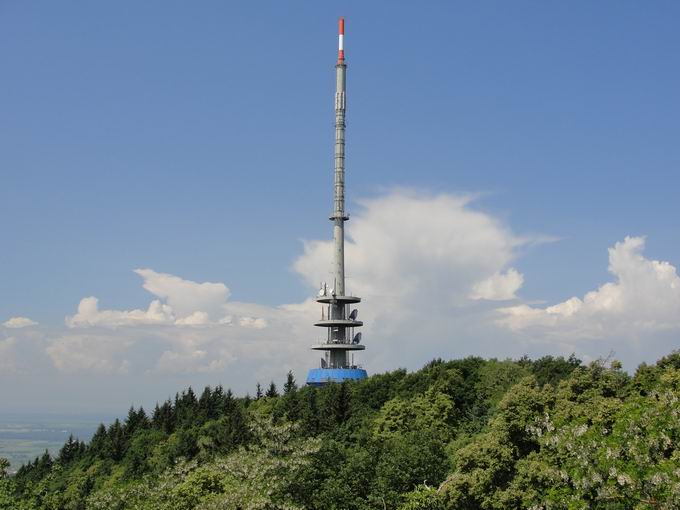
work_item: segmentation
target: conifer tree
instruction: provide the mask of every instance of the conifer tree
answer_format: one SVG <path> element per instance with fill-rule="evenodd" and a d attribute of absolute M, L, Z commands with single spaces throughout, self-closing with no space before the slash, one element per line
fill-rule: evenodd
<path fill-rule="evenodd" d="M 53 465 L 53 461 L 48 451 L 47 448 L 40 458 L 36 458 L 34 471 L 37 478 L 41 478 L 47 475 L 50 471 Z"/>
<path fill-rule="evenodd" d="M 263 394 L 261 384 L 258 382 L 256 386 L 256 390 L 255 399 L 258 400 L 261 398 L 262 398 Z"/>
<path fill-rule="evenodd" d="M 316 435 L 320 429 L 320 425 L 318 403 L 317 394 L 318 396 L 318 389 L 312 386 L 307 392 L 306 390 L 302 414 L 303 429 L 310 436 Z"/>
<path fill-rule="evenodd" d="M 79 441 L 75 439 L 73 435 L 71 434 L 68 439 L 65 443 L 60 450 L 58 455 L 57 460 L 61 465 L 66 465 L 75 460 L 76 460 L 80 452 L 80 445 Z"/>
<path fill-rule="evenodd" d="M 228 414 L 235 408 L 236 404 L 236 400 L 231 389 L 228 389 L 224 397 L 223 405 L 222 406 L 222 410 L 223 414 Z"/>
<path fill-rule="evenodd" d="M 265 392 L 265 396 L 270 398 L 274 397 L 278 397 L 278 392 L 275 384 L 272 380 L 266 393 Z"/>
<path fill-rule="evenodd" d="M 212 398 L 213 408 L 215 415 L 213 419 L 220 417 L 220 415 L 225 395 L 222 385 L 218 385 L 214 390 L 212 394 Z"/>
<path fill-rule="evenodd" d="M 125 443 L 124 430 L 119 420 L 117 418 L 109 428 L 108 433 L 111 446 L 111 458 L 116 461 L 120 461 L 124 455 L 125 447 Z"/>
<path fill-rule="evenodd" d="M 297 390 L 297 385 L 292 371 L 289 370 L 287 374 L 287 379 L 285 384 L 284 385 L 284 395 L 287 395 Z"/>
<path fill-rule="evenodd" d="M 154 417 L 155 427 L 167 434 L 171 434 L 175 428 L 175 411 L 173 407 L 172 402 L 168 399 L 158 408 L 157 419 Z"/>
<path fill-rule="evenodd" d="M 105 459 L 111 457 L 111 447 L 107 430 L 104 424 L 100 423 L 90 442 L 89 449 L 88 451 L 95 457 L 101 459 Z"/>
<path fill-rule="evenodd" d="M 162 420 L 161 419 L 161 411 L 158 402 L 156 402 L 154 410 L 152 415 L 151 422 L 152 426 L 156 429 L 160 429 Z"/>
<path fill-rule="evenodd" d="M 287 375 L 287 379 L 284 385 L 284 410 L 285 414 L 290 421 L 297 421 L 300 417 L 300 406 L 299 397 L 297 393 L 297 386 L 292 371 L 289 371 Z"/>
<path fill-rule="evenodd" d="M 350 414 L 351 400 L 348 383 L 345 381 L 338 385 L 330 385 L 327 404 L 327 411 L 326 415 L 333 420 L 335 424 L 342 424 L 348 419 Z"/>
<path fill-rule="evenodd" d="M 140 407 L 138 411 L 132 406 L 128 411 L 128 415 L 124 423 L 124 434 L 126 442 L 130 440 L 137 430 L 144 429 L 150 425 L 144 409 Z"/>
<path fill-rule="evenodd" d="M 206 386 L 201 395 L 198 401 L 198 410 L 197 417 L 199 422 L 203 423 L 208 420 L 214 419 L 216 416 L 216 409 L 215 402 L 213 398 L 213 394 L 210 387 Z"/>

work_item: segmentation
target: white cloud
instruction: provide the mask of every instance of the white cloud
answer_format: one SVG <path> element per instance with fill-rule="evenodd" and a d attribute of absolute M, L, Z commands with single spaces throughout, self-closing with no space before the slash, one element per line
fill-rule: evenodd
<path fill-rule="evenodd" d="M 106 327 L 110 328 L 147 325 L 212 326 L 231 323 L 232 318 L 225 314 L 228 309 L 229 290 L 224 284 L 207 282 L 198 283 L 165 273 L 159 273 L 149 269 L 138 269 L 134 272 L 143 278 L 143 287 L 160 299 L 153 300 L 146 310 L 139 309 L 127 310 L 100 310 L 98 298 L 91 296 L 81 300 L 76 314 L 65 319 L 66 325 L 72 328 L 97 327 Z M 257 322 L 246 316 L 245 323 L 252 327 L 266 327 L 264 320 Z"/>
<path fill-rule="evenodd" d="M 2 325 L 7 328 L 13 329 L 17 329 L 29 327 L 38 325 L 38 323 L 26 317 L 13 317 L 3 323 Z"/>
<path fill-rule="evenodd" d="M 512 267 L 519 248 L 537 241 L 518 236 L 492 215 L 476 210 L 471 198 L 443 194 L 434 196 L 397 191 L 364 202 L 348 224 L 346 251 L 349 290 L 363 298 L 358 306 L 367 350 L 359 357 L 373 372 L 405 365 L 412 367 L 435 357 L 457 357 L 471 354 L 509 356 L 531 353 L 534 342 L 552 345 L 532 352 L 567 353 L 574 351 L 571 337 L 606 338 L 680 327 L 680 281 L 674 267 L 667 263 L 648 260 L 641 255 L 644 239 L 630 238 L 610 249 L 610 270 L 617 279 L 584 296 L 543 308 L 524 304 L 496 309 L 491 301 L 515 299 L 525 277 Z M 101 310 L 95 297 L 83 298 L 75 315 L 66 319 L 71 328 L 50 342 L 47 352 L 57 369 L 66 372 L 120 373 L 132 369 L 152 374 L 199 374 L 230 373 L 232 377 L 267 379 L 293 368 L 302 380 L 305 369 L 315 365 L 316 357 L 308 348 L 322 337 L 324 331 L 311 325 L 320 315 L 320 306 L 312 299 L 275 307 L 229 300 L 229 288 L 221 283 L 199 283 L 149 269 L 139 269 L 144 287 L 156 297 L 145 310 Z M 331 270 L 332 241 L 305 241 L 303 252 L 293 265 L 312 292 Z M 584 349 L 580 353 L 597 357 L 601 351 Z"/>
<path fill-rule="evenodd" d="M 173 311 L 168 305 L 164 304 L 157 300 L 152 301 L 147 310 L 136 309 L 127 311 L 109 310 L 99 310 L 98 299 L 91 296 L 81 300 L 79 304 L 77 313 L 71 317 L 66 317 L 65 322 L 70 327 L 83 327 L 100 326 L 113 327 L 146 324 L 170 324 L 175 321 Z"/>
<path fill-rule="evenodd" d="M 381 197 L 362 201 L 363 211 L 353 217 L 348 226 L 346 247 L 349 290 L 368 298 L 399 299 L 414 293 L 440 297 L 446 295 L 446 305 L 465 302 L 479 283 L 509 268 L 516 255 L 515 249 L 529 241 L 516 236 L 504 225 L 491 215 L 471 209 L 472 197 L 442 194 L 434 196 L 415 194 L 401 189 Z M 304 253 L 295 263 L 294 267 L 310 285 L 317 286 L 320 281 L 328 279 L 332 258 L 332 241 L 311 241 L 304 244 Z"/>
<path fill-rule="evenodd" d="M 628 237 L 609 249 L 609 272 L 615 277 L 615 281 L 606 283 L 595 290 L 587 293 L 583 298 L 573 297 L 563 302 L 544 308 L 521 305 L 499 309 L 502 315 L 498 323 L 513 331 L 530 331 L 540 336 L 567 337 L 574 339 L 610 338 L 614 337 L 627 338 L 680 328 L 680 279 L 674 266 L 667 262 L 647 259 L 642 254 L 645 243 L 644 237 Z"/>
<path fill-rule="evenodd" d="M 197 311 L 184 318 L 177 319 L 174 323 L 178 325 L 195 326 L 204 326 L 210 324 L 210 320 L 209 315 L 205 312 Z"/>
<path fill-rule="evenodd" d="M 522 284 L 523 276 L 511 267 L 517 248 L 533 240 L 517 237 L 502 223 L 491 215 L 472 209 L 472 197 L 445 195 L 430 196 L 401 190 L 360 203 L 363 207 L 348 224 L 347 247 L 348 289 L 364 299 L 359 308 L 366 325 L 364 332 L 369 351 L 364 358 L 378 369 L 447 354 L 452 348 L 450 330 L 469 331 L 464 318 L 480 300 L 511 299 Z M 245 370 L 249 375 L 293 368 L 303 370 L 316 362 L 308 346 L 319 341 L 324 331 L 311 325 L 320 313 L 320 306 L 312 300 L 273 307 L 229 300 L 229 288 L 221 283 L 199 283 L 149 269 L 135 270 L 143 279 L 143 287 L 157 298 L 144 310 L 101 310 L 95 297 L 83 298 L 76 314 L 65 321 L 73 329 L 52 342 L 48 352 L 57 369 L 68 372 L 83 371 L 117 372 L 129 352 L 137 348 L 147 356 L 157 352 L 155 359 L 146 359 L 146 371 L 153 373 L 210 373 L 221 370 Z M 305 241 L 303 254 L 294 262 L 294 268 L 310 286 L 310 295 L 330 271 L 332 243 L 328 241 Z M 119 345 L 102 339 L 121 338 Z"/>
<path fill-rule="evenodd" d="M 239 319 L 239 324 L 241 327 L 257 329 L 263 329 L 267 327 L 267 321 L 263 318 L 243 317 Z"/>
<path fill-rule="evenodd" d="M 49 342 L 46 348 L 47 353 L 54 365 L 59 371 L 67 373 L 79 373 L 84 372 L 102 375 L 117 374 L 127 374 L 130 367 L 130 361 L 125 358 L 125 353 L 134 343 L 124 336 L 100 332 L 90 334 L 69 334 Z"/>
<path fill-rule="evenodd" d="M 515 293 L 522 285 L 524 281 L 523 275 L 513 268 L 509 268 L 505 273 L 498 272 L 486 279 L 474 284 L 470 298 L 476 300 L 484 299 L 485 300 L 508 300 L 516 298 Z"/>
<path fill-rule="evenodd" d="M 426 362 L 434 357 L 458 356 L 481 352 L 484 347 L 477 339 L 482 335 L 493 339 L 493 324 L 489 317 L 489 306 L 484 300 L 510 299 L 521 286 L 523 276 L 511 267 L 519 248 L 536 241 L 515 235 L 505 224 L 492 215 L 475 209 L 472 197 L 441 194 L 433 196 L 399 190 L 361 203 L 363 208 L 348 221 L 346 246 L 348 290 L 363 299 L 358 306 L 360 317 L 365 320 L 364 337 L 367 350 L 359 356 L 375 370 Z M 332 269 L 332 241 L 307 241 L 303 253 L 295 262 L 294 269 L 312 286 L 317 289 L 320 281 L 327 280 Z M 314 320 L 319 313 L 318 305 L 312 305 Z"/>
<path fill-rule="evenodd" d="M 223 316 L 223 309 L 230 295 L 229 289 L 222 283 L 213 283 L 209 282 L 199 283 L 168 274 L 156 272 L 150 269 L 137 269 L 134 271 L 144 279 L 143 287 L 149 292 L 167 303 L 179 319 L 184 319 L 198 312 L 202 312 L 214 320 Z"/>

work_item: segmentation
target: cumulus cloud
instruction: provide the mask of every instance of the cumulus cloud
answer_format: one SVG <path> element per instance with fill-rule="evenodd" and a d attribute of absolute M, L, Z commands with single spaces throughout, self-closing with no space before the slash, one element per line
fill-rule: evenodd
<path fill-rule="evenodd" d="M 84 327 L 114 327 L 152 325 L 204 326 L 229 323 L 232 319 L 225 315 L 230 290 L 222 283 L 196 282 L 165 273 L 161 273 L 148 269 L 137 269 L 133 271 L 143 278 L 143 287 L 159 299 L 152 300 L 147 309 L 119 310 L 100 309 L 98 298 L 91 296 L 81 300 L 76 314 L 65 319 L 66 325 L 73 328 Z"/>
<path fill-rule="evenodd" d="M 77 313 L 71 317 L 66 317 L 65 322 L 70 327 L 80 327 L 103 326 L 114 327 L 141 324 L 169 324 L 175 321 L 173 312 L 171 308 L 157 300 L 152 301 L 146 310 L 135 309 L 127 311 L 111 310 L 100 310 L 98 304 L 98 298 L 91 296 L 81 300 L 78 307 Z"/>
<path fill-rule="evenodd" d="M 629 368 L 643 360 L 652 361 L 676 346 L 680 327 L 680 278 L 671 263 L 644 258 L 644 238 L 630 237 L 609 249 L 609 267 L 613 280 L 580 297 L 572 297 L 549 307 L 523 303 L 521 297 L 525 276 L 513 266 L 521 253 L 547 239 L 517 235 L 499 218 L 478 208 L 473 197 L 396 190 L 361 202 L 346 227 L 347 290 L 363 299 L 357 306 L 367 348 L 355 359 L 373 373 L 404 366 L 412 369 L 436 357 L 449 358 L 475 355 L 495 357 L 575 353 L 583 359 L 597 358 L 614 349 Z M 252 389 L 256 381 L 278 380 L 292 369 L 301 383 L 308 368 L 318 365 L 318 354 L 308 348 L 321 339 L 325 331 L 312 325 L 320 316 L 320 305 L 312 298 L 320 282 L 328 279 L 332 261 L 332 241 L 307 240 L 292 267 L 308 286 L 310 299 L 274 306 L 232 300 L 228 286 L 218 282 L 199 282 L 147 268 L 135 270 L 150 295 L 148 307 L 110 309 L 93 296 L 82 298 L 74 314 L 65 318 L 66 328 L 32 328 L 33 320 L 17 317 L 7 320 L 0 329 L 0 375 L 26 373 L 40 376 L 55 369 L 66 374 L 127 375 L 116 379 L 131 388 L 143 379 L 147 399 L 163 397 L 161 392 L 183 386 L 222 383 L 241 393 Z"/>
<path fill-rule="evenodd" d="M 607 338 L 615 336 L 628 337 L 680 328 L 680 279 L 674 266 L 667 262 L 647 259 L 642 254 L 645 244 L 644 237 L 627 237 L 609 249 L 609 271 L 614 277 L 614 281 L 603 284 L 596 290 L 587 293 L 583 298 L 573 297 L 555 305 L 543 308 L 524 305 L 501 308 L 499 324 L 513 331 L 532 331 L 539 335 L 585 339 Z"/>
<path fill-rule="evenodd" d="M 521 248 L 537 241 L 517 235 L 495 216 L 476 209 L 472 196 L 428 195 L 399 190 L 363 202 L 347 226 L 346 250 L 349 291 L 363 298 L 358 307 L 368 350 L 359 356 L 374 371 L 424 362 L 436 356 L 449 357 L 472 354 L 512 356 L 531 351 L 525 346 L 547 341 L 560 352 L 571 353 L 573 345 L 564 339 L 625 337 L 655 331 L 676 331 L 680 326 L 680 280 L 673 265 L 643 257 L 644 238 L 627 238 L 610 249 L 610 271 L 616 279 L 581 298 L 574 297 L 547 308 L 520 304 L 498 308 L 497 301 L 517 300 L 525 277 L 512 266 Z M 299 373 L 315 363 L 309 345 L 318 341 L 324 332 L 311 325 L 319 315 L 319 305 L 311 298 L 302 302 L 271 306 L 230 300 L 230 290 L 222 283 L 193 281 L 148 269 L 137 269 L 144 288 L 155 297 L 145 309 L 119 310 L 101 309 L 96 297 L 83 298 L 75 315 L 66 319 L 69 329 L 49 341 L 47 352 L 56 368 L 64 372 L 123 373 L 132 369 L 154 374 L 213 374 L 228 371 L 246 378 L 264 377 L 293 368 Z M 332 241 L 309 240 L 303 243 L 303 253 L 294 261 L 293 268 L 309 286 L 310 296 L 331 271 Z"/>
<path fill-rule="evenodd" d="M 523 275 L 513 268 L 509 268 L 505 273 L 498 272 L 486 279 L 474 284 L 470 296 L 471 299 L 478 300 L 510 300 L 516 298 L 515 292 L 522 286 L 524 279 Z"/>
<path fill-rule="evenodd" d="M 246 328 L 263 329 L 267 327 L 267 322 L 264 318 L 242 317 L 239 321 L 239 325 Z"/>
<path fill-rule="evenodd" d="M 229 289 L 222 283 L 203 282 L 199 283 L 168 274 L 156 272 L 150 269 L 135 269 L 136 273 L 144 279 L 143 288 L 164 301 L 174 312 L 179 319 L 186 318 L 198 312 L 202 312 L 210 318 L 216 320 L 223 315 L 223 309 L 230 295 Z"/>
<path fill-rule="evenodd" d="M 480 329 L 485 328 L 486 338 L 491 338 L 488 300 L 512 299 L 521 286 L 524 277 L 512 266 L 520 249 L 537 240 L 517 235 L 499 219 L 475 208 L 474 197 L 445 194 L 432 195 L 396 189 L 385 195 L 360 202 L 361 208 L 348 223 L 346 247 L 348 290 L 362 298 L 359 308 L 360 317 L 365 318 L 364 337 L 368 349 L 360 356 L 376 370 L 428 361 L 436 356 L 459 356 L 474 353 L 472 346 L 480 348 Z M 331 269 L 332 241 L 309 241 L 304 244 L 304 253 L 295 261 L 294 268 L 311 286 L 318 287 L 320 281 L 326 280 Z"/>
<path fill-rule="evenodd" d="M 359 313 L 366 318 L 364 333 L 372 348 L 368 354 L 371 365 L 388 368 L 415 358 L 425 360 L 435 355 L 445 355 L 452 349 L 450 331 L 470 332 L 465 317 L 479 308 L 479 302 L 513 299 L 524 278 L 512 265 L 518 248 L 533 241 L 513 234 L 507 226 L 491 215 L 474 209 L 472 196 L 428 195 L 399 190 L 361 202 L 361 208 L 348 224 L 346 250 L 348 273 L 348 290 L 363 298 Z M 230 291 L 224 283 L 197 282 L 147 268 L 134 270 L 143 280 L 142 286 L 155 297 L 146 309 L 119 310 L 101 309 L 96 297 L 83 298 L 75 315 L 65 320 L 72 330 L 51 341 L 48 352 L 58 370 L 67 372 L 84 371 L 110 373 L 128 369 L 126 352 L 146 344 L 145 354 L 158 353 L 146 370 L 151 373 L 213 373 L 224 369 L 268 372 L 282 369 L 282 359 L 288 368 L 308 366 L 313 358 L 307 347 L 319 341 L 323 332 L 312 326 L 320 311 L 313 299 L 274 307 L 230 300 Z M 311 240 L 304 243 L 302 255 L 294 262 L 294 268 L 309 285 L 310 295 L 331 269 L 332 242 Z M 412 341 L 424 337 L 434 339 L 429 343 Z M 121 338 L 121 343 L 110 343 L 109 338 Z"/>
<path fill-rule="evenodd" d="M 7 328 L 13 329 L 17 329 L 29 327 L 38 325 L 38 323 L 26 317 L 12 317 L 3 323 L 2 325 Z"/>
<path fill-rule="evenodd" d="M 516 258 L 516 249 L 529 241 L 513 234 L 503 223 L 491 215 L 471 208 L 473 197 L 442 194 L 433 196 L 398 190 L 387 195 L 360 202 L 363 210 L 349 221 L 346 248 L 350 289 L 367 297 L 397 298 L 416 293 L 439 297 L 444 296 L 446 305 L 465 302 L 470 294 L 487 280 L 510 269 L 509 265 Z M 327 277 L 332 259 L 332 241 L 311 241 L 305 243 L 303 255 L 294 263 L 295 270 L 313 286 Z M 505 275 L 505 293 L 516 291 L 521 283 L 521 275 L 512 268 L 510 277 Z"/>
<path fill-rule="evenodd" d="M 208 313 L 201 311 L 197 311 L 184 318 L 177 319 L 175 322 L 177 325 L 194 326 L 205 326 L 210 324 L 210 319 Z"/>

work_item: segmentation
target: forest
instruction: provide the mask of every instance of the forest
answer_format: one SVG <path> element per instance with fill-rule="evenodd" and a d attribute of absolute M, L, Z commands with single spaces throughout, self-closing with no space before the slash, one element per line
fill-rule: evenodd
<path fill-rule="evenodd" d="M 436 359 L 414 373 L 402 369 L 372 376 L 362 382 L 327 385 L 319 388 L 298 385 L 292 372 L 282 385 L 257 386 L 253 396 L 238 397 L 221 387 L 207 387 L 198 395 L 191 387 L 149 410 L 131 408 L 125 419 L 100 426 L 88 444 L 72 436 L 55 456 L 45 453 L 9 476 L 7 462 L 0 458 L 0 510 L 163 509 L 315 510 L 574 509 L 680 509 L 680 352 L 673 352 L 653 365 L 643 364 L 630 376 L 615 359 L 584 364 L 573 356 L 510 360 L 470 358 L 448 361 Z"/>

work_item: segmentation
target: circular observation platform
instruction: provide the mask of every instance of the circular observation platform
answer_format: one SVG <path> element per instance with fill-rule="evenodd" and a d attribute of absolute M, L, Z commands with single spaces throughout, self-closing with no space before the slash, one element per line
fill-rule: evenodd
<path fill-rule="evenodd" d="M 355 304 L 361 302 L 361 298 L 354 296 L 323 296 L 315 298 L 318 303 L 329 304 L 333 303 L 348 304 Z"/>
<path fill-rule="evenodd" d="M 354 320 L 344 319 L 328 319 L 315 322 L 314 325 L 321 327 L 338 327 L 342 326 L 347 327 L 359 327 L 363 325 L 363 322 Z"/>
<path fill-rule="evenodd" d="M 312 346 L 311 349 L 314 350 L 326 350 L 330 351 L 337 350 L 356 351 L 361 350 L 365 350 L 365 346 L 360 344 L 342 343 L 320 343 Z"/>
<path fill-rule="evenodd" d="M 359 368 L 317 368 L 309 370 L 306 382 L 307 385 L 315 386 L 319 386 L 330 383 L 341 383 L 345 381 L 356 381 L 368 378 L 366 370 Z"/>

